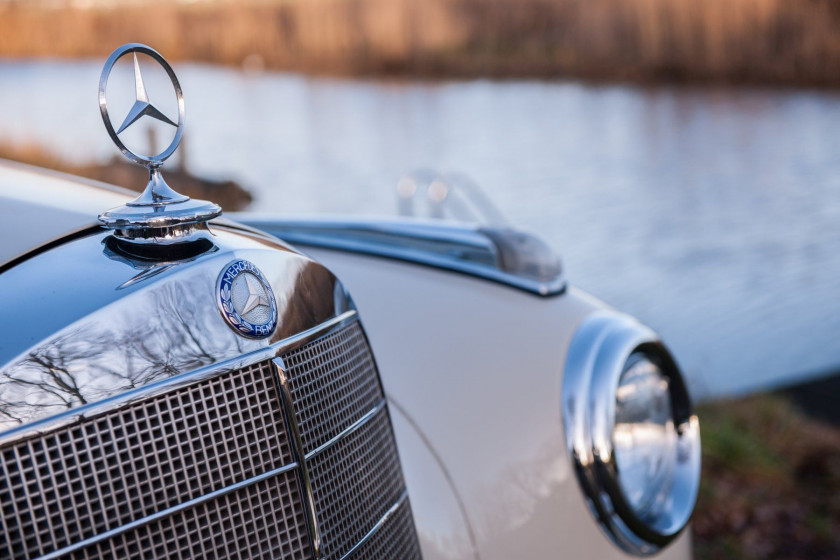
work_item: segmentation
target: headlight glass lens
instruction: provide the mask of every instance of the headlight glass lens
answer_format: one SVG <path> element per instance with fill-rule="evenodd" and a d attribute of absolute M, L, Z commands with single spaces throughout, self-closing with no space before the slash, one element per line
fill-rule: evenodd
<path fill-rule="evenodd" d="M 628 553 L 640 556 L 653 556 L 674 540 L 689 522 L 698 495 L 701 465 L 700 428 L 683 378 L 670 353 L 653 332 L 629 317 L 606 311 L 588 317 L 577 330 L 568 352 L 563 385 L 563 419 L 569 452 L 585 497 L 597 521 L 616 545 Z"/>
<path fill-rule="evenodd" d="M 669 498 L 674 482 L 674 471 L 678 450 L 678 434 L 675 427 L 668 379 L 657 365 L 643 354 L 634 354 L 628 361 L 620 380 L 616 395 L 615 423 L 613 441 L 619 484 L 627 502 L 638 518 L 652 521 L 656 519 L 670 507 Z"/>

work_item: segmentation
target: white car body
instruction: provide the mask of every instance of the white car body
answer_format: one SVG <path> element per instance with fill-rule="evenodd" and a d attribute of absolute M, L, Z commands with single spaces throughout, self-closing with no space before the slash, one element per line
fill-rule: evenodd
<path fill-rule="evenodd" d="M 562 392 L 567 355 L 575 333 L 585 319 L 606 309 L 604 304 L 571 286 L 558 295 L 545 297 L 469 275 L 409 262 L 327 248 L 301 247 L 303 252 L 322 262 L 340 278 L 354 298 L 367 330 L 385 387 L 423 554 L 427 560 L 497 560 L 517 558 L 618 559 L 632 557 L 612 543 L 591 513 L 575 473 L 563 425 Z M 5 233 L 0 248 L 0 263 L 75 229 L 94 223 L 98 212 L 125 201 L 125 192 L 91 187 L 87 181 L 6 162 L 0 165 L 0 215 Z M 685 531 L 656 557 L 681 560 L 691 556 L 689 531 Z M 87 190 L 89 196 L 77 196 L 78 190 Z"/>

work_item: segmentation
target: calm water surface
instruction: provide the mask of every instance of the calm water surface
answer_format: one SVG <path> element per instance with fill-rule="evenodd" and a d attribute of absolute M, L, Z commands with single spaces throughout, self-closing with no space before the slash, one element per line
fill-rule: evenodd
<path fill-rule="evenodd" d="M 592 86 L 571 82 L 495 82 L 419 83 L 337 80 L 281 74 L 247 75 L 235 70 L 185 64 L 177 68 L 187 96 L 188 130 L 184 145 L 193 172 L 238 180 L 255 192 L 254 210 L 293 213 L 395 214 L 395 184 L 404 173 L 422 167 L 464 172 L 474 178 L 512 221 L 540 233 L 558 249 L 572 282 L 655 327 L 672 346 L 698 398 L 740 393 L 840 369 L 840 94 L 831 92 L 740 90 L 677 87 Z M 6 62 L 0 62 L 0 139 L 38 143 L 73 161 L 105 160 L 116 152 L 103 130 L 95 101 L 100 62 Z"/>

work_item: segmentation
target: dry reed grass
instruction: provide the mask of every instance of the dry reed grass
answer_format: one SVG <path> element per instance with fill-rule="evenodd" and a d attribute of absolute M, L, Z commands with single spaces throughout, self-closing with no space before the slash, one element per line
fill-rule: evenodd
<path fill-rule="evenodd" d="M 226 64 L 259 61 L 273 68 L 326 73 L 491 76 L 576 76 L 613 79 L 685 79 L 838 85 L 840 78 L 840 0 L 572 0 L 250 0 L 244 3 L 216 2 L 192 4 L 158 3 L 152 8 L 130 4 L 114 8 L 77 9 L 70 6 L 46 7 L 32 0 L 8 1 L 0 6 L 0 56 L 104 56 L 118 44 L 133 40 L 149 43 L 169 57 Z"/>

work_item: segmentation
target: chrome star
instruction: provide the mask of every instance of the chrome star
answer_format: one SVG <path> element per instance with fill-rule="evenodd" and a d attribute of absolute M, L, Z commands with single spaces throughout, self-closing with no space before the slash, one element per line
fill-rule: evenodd
<path fill-rule="evenodd" d="M 119 134 L 143 116 L 146 115 L 176 127 L 179 126 L 171 120 L 153 105 L 150 103 L 148 95 L 144 85 L 136 53 L 133 53 L 133 57 L 135 76 L 136 101 L 116 133 Z"/>
<path fill-rule="evenodd" d="M 242 315 L 246 315 L 251 311 L 260 306 L 270 307 L 270 302 L 266 296 L 265 291 L 260 283 L 255 277 L 250 274 L 245 274 L 244 279 L 247 285 L 248 295 L 244 308 L 241 313 Z"/>

